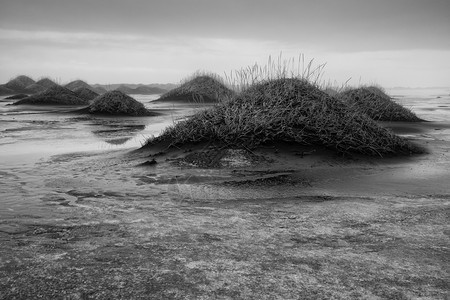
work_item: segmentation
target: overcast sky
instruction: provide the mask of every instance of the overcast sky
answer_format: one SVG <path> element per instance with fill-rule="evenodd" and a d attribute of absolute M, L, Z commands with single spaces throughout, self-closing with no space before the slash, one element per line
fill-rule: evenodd
<path fill-rule="evenodd" d="M 17 75 L 26 74 L 36 79 L 45 75 L 57 79 L 62 83 L 75 79 L 83 79 L 91 83 L 159 83 L 176 82 L 197 70 L 213 71 L 220 75 L 256 63 L 265 64 L 270 54 L 275 58 L 282 52 L 284 58 L 297 57 L 301 53 L 318 64 L 326 63 L 323 78 L 340 84 L 351 78 L 350 84 L 376 83 L 386 87 L 401 86 L 450 86 L 450 0 L 219 0 L 0 0 L 0 84 Z"/>

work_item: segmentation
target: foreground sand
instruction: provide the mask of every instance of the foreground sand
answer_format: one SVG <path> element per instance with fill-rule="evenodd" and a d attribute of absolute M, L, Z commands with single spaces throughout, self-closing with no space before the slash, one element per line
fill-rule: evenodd
<path fill-rule="evenodd" d="M 448 123 L 396 124 L 396 131 L 412 135 L 418 144 L 428 147 L 430 154 L 405 158 L 369 159 L 360 157 L 344 158 L 315 148 L 294 149 L 286 145 L 251 151 L 220 150 L 203 146 L 151 156 L 151 151 L 86 153 L 53 156 L 50 160 L 11 172 L 3 171 L 4 194 L 22 201 L 38 201 L 43 203 L 42 214 L 12 216 L 0 221 L 0 299 L 323 299 L 446 299 L 449 295 L 450 228 L 449 224 L 450 134 Z M 153 158 L 157 161 L 156 165 L 138 166 Z"/>

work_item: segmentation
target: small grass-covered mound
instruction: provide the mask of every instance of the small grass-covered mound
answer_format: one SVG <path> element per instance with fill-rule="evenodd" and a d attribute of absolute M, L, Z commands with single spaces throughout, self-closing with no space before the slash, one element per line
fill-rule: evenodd
<path fill-rule="evenodd" d="M 7 97 L 4 99 L 13 100 L 18 100 L 23 99 L 29 96 L 26 94 L 15 94 L 15 95 Z"/>
<path fill-rule="evenodd" d="M 410 110 L 393 101 L 392 98 L 379 88 L 372 86 L 367 87 L 363 87 L 355 89 L 349 89 L 338 94 L 337 97 L 349 105 L 354 107 L 359 111 L 367 115 L 371 118 L 378 121 L 396 121 L 417 122 L 424 121 L 418 117 Z"/>
<path fill-rule="evenodd" d="M 92 89 L 92 88 L 89 84 L 84 81 L 80 80 L 76 80 L 74 81 L 67 83 L 69 84 L 64 85 L 64 87 L 70 90 L 75 91 L 77 89 L 81 88 L 85 88 Z"/>
<path fill-rule="evenodd" d="M 123 115 L 136 116 L 147 116 L 156 115 L 156 114 L 146 109 L 144 105 L 133 98 L 119 91 L 115 90 L 106 93 L 95 98 L 90 106 L 82 110 L 82 112 L 93 114 Z"/>
<path fill-rule="evenodd" d="M 80 88 L 75 88 L 73 91 L 78 97 L 84 99 L 88 101 L 90 101 L 94 99 L 100 95 L 88 88 L 84 87 L 78 87 Z"/>
<path fill-rule="evenodd" d="M 146 146 L 160 145 L 179 146 L 190 143 L 205 142 L 214 142 L 232 147 L 256 147 L 260 145 L 281 142 L 287 142 L 305 145 L 316 145 L 332 149 L 340 153 L 360 153 L 368 155 L 376 155 L 421 153 L 423 150 L 378 125 L 375 121 L 355 110 L 336 98 L 330 96 L 305 80 L 293 78 L 283 78 L 266 81 L 252 85 L 230 100 L 219 104 L 207 110 L 197 113 L 188 119 L 166 129 L 161 135 L 148 140 Z"/>
<path fill-rule="evenodd" d="M 13 79 L 12 79 L 5 84 L 4 86 L 14 91 L 22 91 L 28 86 L 35 83 L 35 81 L 29 77 L 24 75 L 20 75 Z"/>
<path fill-rule="evenodd" d="M 201 73 L 197 73 L 187 79 L 180 86 L 164 94 L 158 99 L 155 101 L 166 101 L 189 102 L 214 103 L 230 97 L 234 94 L 234 91 L 228 88 L 220 77 L 214 74 Z"/>
<path fill-rule="evenodd" d="M 60 86 L 49 78 L 42 78 L 36 82 L 36 84 L 41 86 L 45 88 L 46 89 L 48 89 L 55 86 Z"/>
<path fill-rule="evenodd" d="M 25 105 L 23 104 L 32 105 L 87 105 L 89 102 L 86 100 L 79 97 L 73 92 L 63 87 L 57 85 L 47 89 L 43 92 L 33 95 L 13 103 L 13 105 Z"/>

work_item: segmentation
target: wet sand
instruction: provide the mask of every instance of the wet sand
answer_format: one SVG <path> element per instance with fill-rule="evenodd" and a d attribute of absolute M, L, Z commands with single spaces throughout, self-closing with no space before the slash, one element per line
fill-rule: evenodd
<path fill-rule="evenodd" d="M 0 227 L 0 299 L 217 299 L 445 299 L 449 296 L 450 198 L 450 123 L 440 116 L 429 123 L 382 123 L 428 149 L 428 154 L 397 158 L 342 157 L 328 151 L 312 147 L 298 148 L 280 145 L 253 150 L 227 150 L 201 145 L 160 154 L 160 149 L 140 151 L 128 148 L 92 149 L 53 155 L 22 163 L 3 163 L 1 189 L 2 203 Z M 140 166 L 153 158 L 158 163 Z"/>

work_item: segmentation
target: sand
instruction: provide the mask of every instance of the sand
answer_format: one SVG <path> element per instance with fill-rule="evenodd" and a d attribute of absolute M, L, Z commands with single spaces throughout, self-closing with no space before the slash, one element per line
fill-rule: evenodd
<path fill-rule="evenodd" d="M 444 299 L 449 296 L 450 196 L 448 185 L 450 177 L 450 122 L 441 120 L 422 123 L 381 123 L 428 149 L 430 154 L 380 159 L 361 156 L 341 157 L 331 152 L 313 147 L 293 148 L 286 144 L 257 149 L 220 149 L 206 145 L 194 145 L 176 151 L 121 149 L 105 149 L 101 151 L 82 151 L 55 155 L 30 162 L 3 164 L 2 169 L 2 197 L 10 200 L 3 205 L 0 227 L 0 299 L 49 298 L 82 299 L 321 299 Z M 28 204 L 28 210 L 15 207 L 18 201 Z M 154 159 L 156 164 L 140 165 Z"/>

